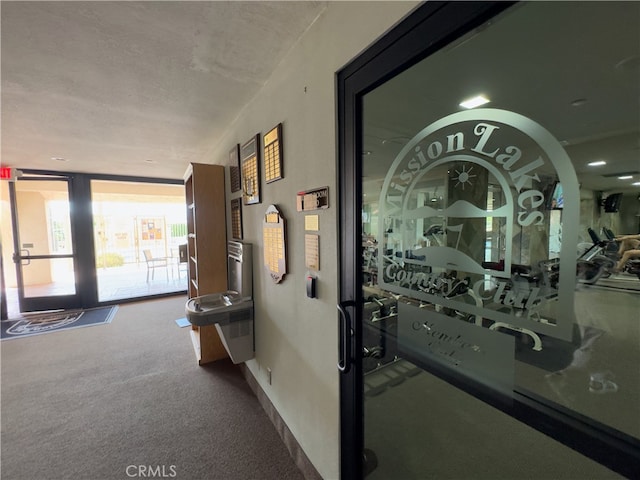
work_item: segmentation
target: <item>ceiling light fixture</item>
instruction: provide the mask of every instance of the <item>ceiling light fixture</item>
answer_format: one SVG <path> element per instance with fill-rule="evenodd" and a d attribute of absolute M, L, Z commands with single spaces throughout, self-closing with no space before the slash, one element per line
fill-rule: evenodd
<path fill-rule="evenodd" d="M 56 161 L 65 162 L 68 160 L 62 157 L 51 157 L 51 160 Z"/>
<path fill-rule="evenodd" d="M 640 186 L 640 181 L 638 182 L 634 182 L 633 181 L 632 186 Z"/>
<path fill-rule="evenodd" d="M 470 109 L 483 105 L 490 102 L 490 100 L 483 95 L 480 95 L 473 97 L 463 101 L 459 105 L 465 108 Z"/>
<path fill-rule="evenodd" d="M 598 160 L 600 161 L 596 161 L 588 163 L 587 165 L 592 167 L 606 165 L 606 161 L 602 160 Z"/>
<path fill-rule="evenodd" d="M 614 68 L 619 69 L 625 71 L 631 71 L 631 72 L 640 70 L 640 56 L 636 55 L 634 56 L 628 57 L 622 60 L 616 64 Z"/>
<path fill-rule="evenodd" d="M 382 139 L 381 142 L 384 146 L 385 145 L 389 143 L 396 143 L 402 145 L 403 145 L 411 139 L 410 137 L 403 136 L 399 136 L 397 137 L 393 137 L 385 139 Z"/>
<path fill-rule="evenodd" d="M 621 176 L 616 177 L 620 180 L 626 180 L 631 179 L 634 177 L 631 175 L 625 175 Z"/>

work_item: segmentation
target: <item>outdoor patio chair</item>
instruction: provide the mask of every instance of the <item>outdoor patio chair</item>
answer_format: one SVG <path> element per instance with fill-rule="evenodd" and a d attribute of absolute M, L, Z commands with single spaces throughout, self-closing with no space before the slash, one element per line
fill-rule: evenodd
<path fill-rule="evenodd" d="M 178 254 L 179 252 L 178 259 L 178 278 L 181 278 L 181 272 L 185 271 L 184 272 L 188 274 L 188 257 L 187 244 L 182 244 L 184 245 L 179 245 Z"/>
<path fill-rule="evenodd" d="M 143 251 L 147 266 L 147 278 L 146 280 L 149 284 L 149 272 L 151 272 L 151 278 L 154 279 L 155 268 L 165 268 L 167 276 L 167 282 L 169 279 L 169 265 L 167 257 L 154 257 L 149 249 Z"/>

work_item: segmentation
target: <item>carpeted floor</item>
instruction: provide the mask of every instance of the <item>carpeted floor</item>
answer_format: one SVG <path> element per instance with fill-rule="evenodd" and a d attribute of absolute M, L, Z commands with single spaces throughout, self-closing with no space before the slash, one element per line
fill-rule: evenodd
<path fill-rule="evenodd" d="M 1 460 L 1 479 L 6 480 L 43 480 L 72 479 L 92 480 L 155 477 L 204 480 L 303 479 L 301 474 L 270 421 L 236 366 L 227 360 L 205 367 L 198 367 L 187 328 L 179 328 L 174 320 L 184 316 L 185 297 L 180 297 L 121 305 L 111 323 L 97 328 L 82 328 L 55 335 L 40 335 L 1 344 Z"/>

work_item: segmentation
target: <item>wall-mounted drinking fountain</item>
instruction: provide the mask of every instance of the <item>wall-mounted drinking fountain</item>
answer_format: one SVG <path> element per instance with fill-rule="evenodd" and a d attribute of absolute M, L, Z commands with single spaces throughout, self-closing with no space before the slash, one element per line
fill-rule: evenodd
<path fill-rule="evenodd" d="M 192 325 L 200 327 L 214 325 L 226 350 L 234 363 L 241 363 L 254 357 L 254 324 L 252 290 L 252 252 L 251 245 L 229 240 L 228 245 L 228 291 L 204 295 L 188 299 L 186 306 L 186 315 L 188 320 Z"/>

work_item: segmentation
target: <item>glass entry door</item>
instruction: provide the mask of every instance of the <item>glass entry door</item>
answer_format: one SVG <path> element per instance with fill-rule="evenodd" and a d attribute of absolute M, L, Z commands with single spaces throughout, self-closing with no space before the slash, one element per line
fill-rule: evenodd
<path fill-rule="evenodd" d="M 14 255 L 20 312 L 43 310 L 78 308 L 82 305 L 77 290 L 73 230 L 71 220 L 71 204 L 69 200 L 69 178 L 64 176 L 25 175 L 9 183 L 13 221 Z"/>
<path fill-rule="evenodd" d="M 376 59 L 344 76 L 344 133 L 341 189 L 345 211 L 342 218 L 341 351 L 343 430 L 343 476 L 377 479 L 448 478 L 612 478 L 638 471 L 640 452 L 640 379 L 637 368 L 640 357 L 640 269 L 620 259 L 626 244 L 623 233 L 639 240 L 637 218 L 640 174 L 637 170 L 640 3 L 533 2 L 490 13 L 488 6 L 452 3 L 440 8 L 425 6 L 422 34 L 415 28 L 381 54 L 376 76 Z M 452 32 L 468 31 L 452 41 Z"/>

